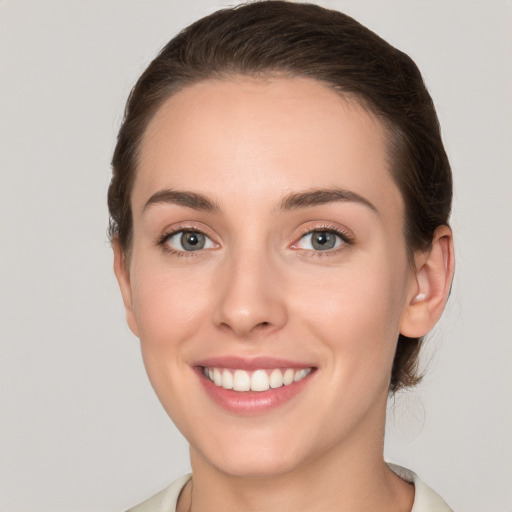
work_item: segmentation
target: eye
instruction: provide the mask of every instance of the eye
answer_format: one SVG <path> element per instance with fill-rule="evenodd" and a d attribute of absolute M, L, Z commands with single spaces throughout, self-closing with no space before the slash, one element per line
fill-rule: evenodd
<path fill-rule="evenodd" d="M 348 242 L 347 237 L 344 235 L 331 230 L 314 230 L 302 236 L 298 242 L 293 245 L 293 248 L 297 248 L 306 250 L 321 251 L 326 251 L 336 249 L 344 243 Z"/>
<path fill-rule="evenodd" d="M 189 252 L 198 251 L 204 249 L 210 249 L 216 247 L 216 245 L 210 238 L 200 231 L 181 230 L 170 234 L 166 236 L 162 243 L 174 251 L 185 252 Z"/>

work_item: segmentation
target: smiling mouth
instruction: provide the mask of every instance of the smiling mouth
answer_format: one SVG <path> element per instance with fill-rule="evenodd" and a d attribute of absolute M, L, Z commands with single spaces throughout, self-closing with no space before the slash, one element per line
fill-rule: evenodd
<path fill-rule="evenodd" d="M 247 371 L 240 369 L 235 369 L 202 367 L 202 372 L 205 377 L 218 387 L 239 392 L 262 392 L 288 386 L 294 383 L 302 380 L 312 372 L 313 367 L 296 369 L 290 368 L 282 369 L 278 368 L 270 369 L 258 369 L 254 371 Z"/>

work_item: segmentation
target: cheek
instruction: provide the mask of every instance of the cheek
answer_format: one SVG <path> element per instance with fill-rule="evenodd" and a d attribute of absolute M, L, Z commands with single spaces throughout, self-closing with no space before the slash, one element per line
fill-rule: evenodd
<path fill-rule="evenodd" d="M 132 279 L 134 295 L 133 299 L 134 310 L 142 342 L 158 343 L 169 339 L 169 334 L 174 333 L 174 339 L 185 335 L 188 330 L 193 331 L 198 328 L 200 315 L 208 299 L 204 284 L 196 277 L 187 274 L 162 270 L 155 266 L 148 265 L 138 269 Z"/>
<path fill-rule="evenodd" d="M 187 356 L 191 348 L 190 340 L 205 337 L 197 335 L 205 326 L 208 320 L 207 315 L 210 310 L 208 306 L 211 301 L 210 293 L 205 285 L 206 280 L 183 272 L 170 271 L 154 265 L 139 266 L 133 277 L 134 309 L 141 345 L 141 350 L 147 373 L 155 390 L 160 397 L 159 389 L 164 390 L 169 386 L 169 382 L 185 368 Z M 178 386 L 179 380 L 171 385 Z"/>
<path fill-rule="evenodd" d="M 331 353 L 331 358 L 345 372 L 358 372 L 360 368 L 386 374 L 394 356 L 404 301 L 407 279 L 405 264 L 398 264 L 390 258 L 382 258 L 376 261 L 362 258 L 357 264 L 342 266 L 331 271 L 328 275 L 318 276 L 311 282 L 303 281 L 294 294 L 296 298 L 294 304 L 297 309 L 296 317 L 303 318 L 309 332 L 323 340 L 324 344 Z"/>
<path fill-rule="evenodd" d="M 164 270 L 156 264 L 140 265 L 132 275 L 134 312 L 138 328 L 143 360 L 149 379 L 162 404 L 174 421 L 180 423 L 180 416 L 176 417 L 176 411 L 188 410 L 183 402 L 184 397 L 176 391 L 183 388 L 183 375 L 188 375 L 190 371 L 186 364 L 191 347 L 190 340 L 201 338 L 196 334 L 204 328 L 210 299 L 208 291 L 204 285 L 205 280 L 197 278 L 182 272 L 171 272 Z"/>

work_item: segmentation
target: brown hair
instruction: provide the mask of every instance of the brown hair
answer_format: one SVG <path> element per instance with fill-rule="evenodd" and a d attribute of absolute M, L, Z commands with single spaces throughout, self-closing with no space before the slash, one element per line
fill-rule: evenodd
<path fill-rule="evenodd" d="M 416 65 L 408 56 L 347 15 L 310 4 L 299 4 L 283 1 L 258 1 L 233 8 L 221 10 L 199 20 L 182 31 L 165 46 L 140 77 L 129 97 L 113 157 L 113 174 L 108 194 L 110 216 L 109 233 L 111 239 L 118 238 L 124 250 L 128 252 L 131 246 L 132 220 L 130 197 L 136 171 L 140 143 L 149 122 L 162 103 L 178 90 L 202 80 L 214 78 L 222 79 L 237 74 L 256 76 L 286 75 L 314 78 L 339 92 L 356 98 L 384 123 L 388 130 L 392 175 L 403 196 L 405 207 L 405 238 L 410 252 L 427 249 L 438 226 L 448 223 L 451 208 L 452 188 L 451 170 L 443 145 L 434 105 Z M 390 392 L 416 384 L 420 379 L 416 365 L 422 338 L 409 338 L 399 335 L 390 383 Z"/>

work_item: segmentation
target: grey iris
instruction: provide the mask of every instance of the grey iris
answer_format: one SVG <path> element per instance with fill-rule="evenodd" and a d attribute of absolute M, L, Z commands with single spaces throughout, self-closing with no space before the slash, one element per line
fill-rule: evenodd
<path fill-rule="evenodd" d="M 187 251 L 194 251 L 199 250 L 204 248 L 205 244 L 205 235 L 201 233 L 197 232 L 184 232 L 181 236 L 180 242 L 183 248 Z"/>
<path fill-rule="evenodd" d="M 336 243 L 336 236 L 334 233 L 322 231 L 312 232 L 311 239 L 311 243 L 314 249 L 321 250 L 328 250 L 334 248 Z"/>

